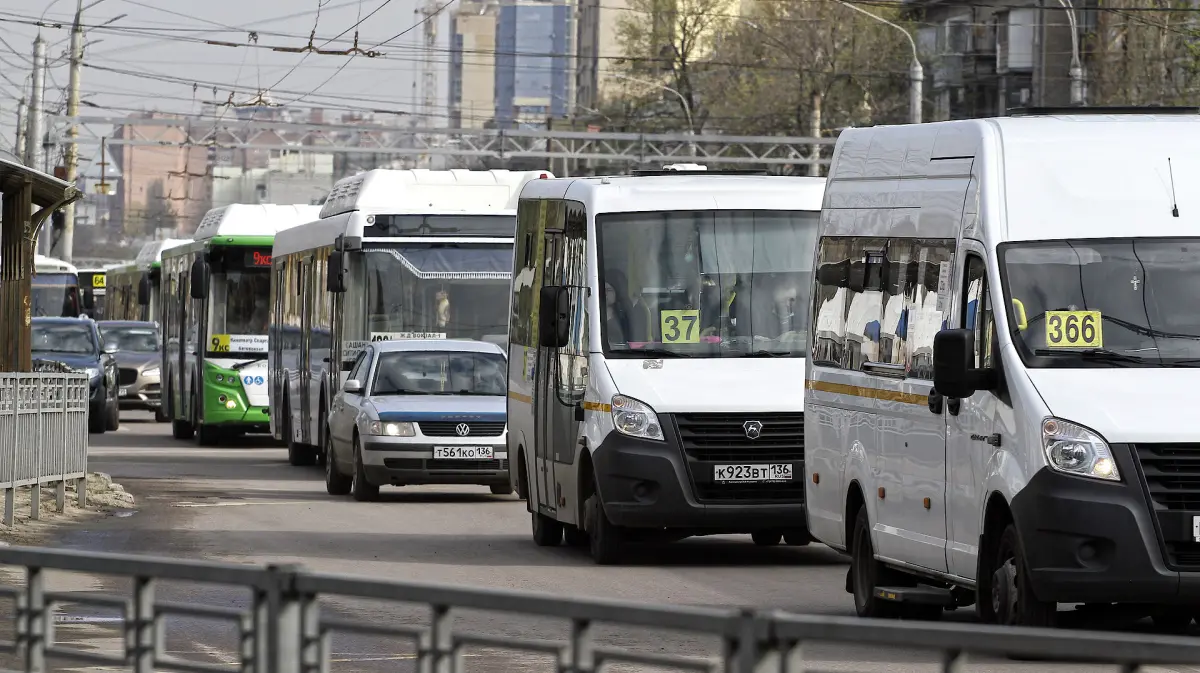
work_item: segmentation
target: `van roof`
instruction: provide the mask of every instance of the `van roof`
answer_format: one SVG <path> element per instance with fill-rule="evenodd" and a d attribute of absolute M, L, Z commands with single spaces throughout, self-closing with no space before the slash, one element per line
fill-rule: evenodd
<path fill-rule="evenodd" d="M 898 179 L 922 175 L 961 180 L 965 192 L 970 175 L 983 179 L 978 207 L 986 214 L 983 234 L 989 242 L 1082 238 L 1196 236 L 1200 229 L 1200 195 L 1187 187 L 1200 181 L 1200 115 L 1170 114 L 1055 114 L 1051 114 L 843 130 L 839 138 L 827 190 L 827 209 L 916 207 L 917 190 L 929 190 L 918 181 Z M 877 187 L 869 194 L 851 183 L 872 180 Z M 1178 204 L 1179 218 L 1171 215 L 1174 204 Z"/>
<path fill-rule="evenodd" d="M 693 210 L 789 210 L 820 211 L 826 179 L 814 177 L 710 174 L 697 171 L 672 175 L 614 176 L 539 180 L 528 183 L 521 194 L 521 199 L 568 199 L 583 202 L 592 215 L 599 213 Z"/>

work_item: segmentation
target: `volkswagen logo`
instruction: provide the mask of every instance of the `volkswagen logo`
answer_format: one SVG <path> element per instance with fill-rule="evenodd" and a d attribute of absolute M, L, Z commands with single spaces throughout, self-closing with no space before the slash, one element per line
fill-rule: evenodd
<path fill-rule="evenodd" d="M 760 437 L 763 426 L 761 422 L 756 420 L 749 421 L 746 421 L 743 425 L 743 429 L 747 438 L 752 440 Z"/>
<path fill-rule="evenodd" d="M 465 423 L 458 423 L 455 429 L 457 435 L 461 437 L 469 436 L 470 432 L 470 426 Z"/>

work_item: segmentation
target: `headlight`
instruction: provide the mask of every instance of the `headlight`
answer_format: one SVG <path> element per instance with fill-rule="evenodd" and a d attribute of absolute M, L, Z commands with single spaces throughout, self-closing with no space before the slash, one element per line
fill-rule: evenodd
<path fill-rule="evenodd" d="M 664 439 L 659 421 L 655 412 L 651 407 L 635 399 L 617 394 L 611 400 L 611 412 L 615 428 L 621 433 L 629 436 L 657 440 Z"/>
<path fill-rule="evenodd" d="M 371 421 L 368 426 L 368 434 L 381 436 L 404 437 L 411 437 L 415 436 L 415 430 L 413 424 L 409 422 L 387 422 Z"/>
<path fill-rule="evenodd" d="M 160 368 L 156 367 L 155 368 L 144 370 L 142 373 L 143 376 L 148 377 L 158 377 L 160 374 Z"/>
<path fill-rule="evenodd" d="M 100 377 L 102 373 L 100 369 L 96 367 L 87 367 L 86 371 L 90 379 L 94 379 Z"/>
<path fill-rule="evenodd" d="M 1099 479 L 1115 481 L 1120 481 L 1119 471 L 1108 446 L 1102 438 L 1093 432 L 1081 426 L 1057 418 L 1049 418 L 1043 421 L 1042 430 L 1042 438 L 1045 454 L 1051 468 L 1060 472 Z"/>

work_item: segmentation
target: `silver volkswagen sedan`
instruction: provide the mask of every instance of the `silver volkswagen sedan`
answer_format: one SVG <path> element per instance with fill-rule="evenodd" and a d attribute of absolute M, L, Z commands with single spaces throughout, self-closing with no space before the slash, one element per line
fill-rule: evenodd
<path fill-rule="evenodd" d="M 492 343 L 455 339 L 379 341 L 367 344 L 357 358 L 340 392 L 333 398 L 326 425 L 326 484 L 329 495 L 352 494 L 356 500 L 376 500 L 382 485 L 453 484 L 488 485 L 494 494 L 512 494 L 508 473 L 506 406 L 506 358 L 503 349 Z"/>

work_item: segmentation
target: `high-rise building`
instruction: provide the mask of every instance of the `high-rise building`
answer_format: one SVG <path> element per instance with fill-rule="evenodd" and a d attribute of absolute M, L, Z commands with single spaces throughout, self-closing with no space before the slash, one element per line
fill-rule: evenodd
<path fill-rule="evenodd" d="M 577 30 L 576 87 L 576 102 L 581 114 L 585 115 L 599 106 L 619 88 L 621 80 L 608 74 L 615 59 L 621 55 L 617 28 L 620 17 L 628 12 L 626 0 L 580 0 L 578 7 Z"/>
<path fill-rule="evenodd" d="M 450 126 L 460 128 L 482 128 L 493 119 L 495 112 L 497 13 L 498 5 L 495 0 L 460 0 L 450 17 L 449 38 L 451 42 L 449 76 L 449 96 Z"/>
<path fill-rule="evenodd" d="M 548 118 L 563 118 L 569 113 L 572 97 L 572 8 L 568 0 L 501 0 L 496 30 L 495 85 L 495 125 L 501 128 L 533 128 L 544 127 Z"/>

